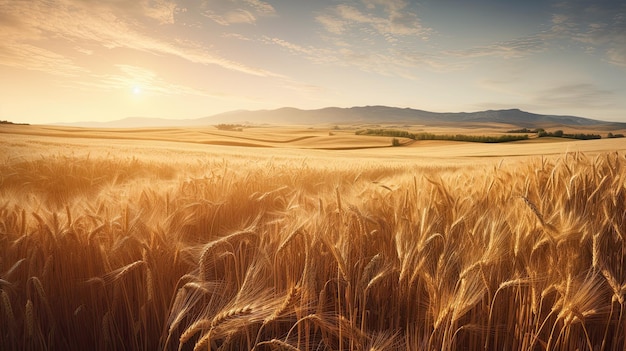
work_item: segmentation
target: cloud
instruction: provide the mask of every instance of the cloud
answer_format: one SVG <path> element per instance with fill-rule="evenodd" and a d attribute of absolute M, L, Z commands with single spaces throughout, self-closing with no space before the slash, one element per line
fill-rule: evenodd
<path fill-rule="evenodd" d="M 599 52 L 603 54 L 606 61 L 614 65 L 626 67 L 626 4 L 622 2 L 610 1 L 587 2 L 581 1 L 573 1 L 566 3 L 561 3 L 556 8 L 556 12 L 552 18 L 552 26 L 550 32 L 546 34 L 546 38 L 559 40 L 566 39 L 584 45 L 587 52 Z"/>
<path fill-rule="evenodd" d="M 237 24 L 255 24 L 259 17 L 275 15 L 276 12 L 273 6 L 266 2 L 259 0 L 209 0 L 204 3 L 205 10 L 201 14 L 221 25 L 226 26 Z"/>
<path fill-rule="evenodd" d="M 247 41 L 249 42 L 253 40 L 249 37 L 243 35 L 239 33 L 224 33 L 223 32 L 222 37 L 227 38 L 232 38 L 243 41 Z"/>
<path fill-rule="evenodd" d="M 287 49 L 291 52 L 299 54 L 304 54 L 310 56 L 314 55 L 317 50 L 311 47 L 306 47 L 293 43 L 287 41 L 279 38 L 274 38 L 266 36 L 263 36 L 263 41 L 267 43 L 272 43 Z"/>
<path fill-rule="evenodd" d="M 204 15 L 217 23 L 221 25 L 226 26 L 233 24 L 242 24 L 240 23 L 254 24 L 256 21 L 256 17 L 250 12 L 245 10 L 239 9 L 235 9 L 233 10 L 221 15 L 216 14 L 211 11 L 207 11 Z"/>
<path fill-rule="evenodd" d="M 324 8 L 315 14 L 315 20 L 324 30 L 321 39 L 325 44 L 314 46 L 291 42 L 280 38 L 265 38 L 265 43 L 270 43 L 317 64 L 329 64 L 356 68 L 362 71 L 375 73 L 387 76 L 398 76 L 410 79 L 417 79 L 414 68 L 423 67 L 439 69 L 444 68 L 444 62 L 438 62 L 437 55 L 414 51 L 415 44 L 427 41 L 433 30 L 423 25 L 418 16 L 411 7 L 409 2 L 401 0 L 362 0 L 358 2 L 346 2 Z"/>
<path fill-rule="evenodd" d="M 45 71 L 49 68 L 49 73 L 63 75 L 74 74 L 82 68 L 70 57 L 64 56 L 50 47 L 49 40 L 64 41 L 74 47 L 83 47 L 87 45 L 109 49 L 123 48 L 145 52 L 156 55 L 171 55 L 195 63 L 205 65 L 215 65 L 229 70 L 251 75 L 269 77 L 280 77 L 280 75 L 216 55 L 204 46 L 194 42 L 178 40 L 150 26 L 145 22 L 172 23 L 173 3 L 165 0 L 117 1 L 75 0 L 58 0 L 54 2 L 36 0 L 32 1 L 7 1 L 0 3 L 0 14 L 9 20 L 0 24 L 0 64 L 35 70 Z M 262 2 L 252 1 L 257 6 L 262 6 Z M 44 55 L 33 55 L 34 51 Z"/>
<path fill-rule="evenodd" d="M 569 1 L 556 4 L 547 30 L 536 34 L 507 41 L 499 42 L 489 45 L 476 47 L 460 50 L 450 50 L 442 53 L 447 56 L 461 58 L 495 57 L 508 59 L 526 57 L 546 50 L 550 48 L 561 48 L 578 44 L 579 48 L 588 54 L 602 54 L 605 61 L 617 66 L 626 66 L 626 6 L 610 1 L 598 1 L 593 3 L 582 1 Z"/>
<path fill-rule="evenodd" d="M 308 60 L 314 63 L 319 64 L 336 63 L 340 61 L 339 57 L 337 55 L 337 50 L 326 48 L 320 48 L 309 45 L 307 46 L 300 45 L 280 38 L 275 37 L 263 36 L 261 39 L 264 43 L 278 46 L 281 48 L 286 50 L 292 54 L 303 57 Z"/>
<path fill-rule="evenodd" d="M 111 13 L 120 18 L 129 18 L 155 21 L 159 24 L 174 24 L 174 16 L 177 6 L 175 2 L 171 0 L 136 0 L 132 1 L 110 0 L 56 0 L 50 4 L 64 4 L 74 9 L 79 9 L 83 10 L 88 9 L 94 11 Z M 34 0 L 34 2 L 43 2 L 40 0 Z"/>
<path fill-rule="evenodd" d="M 573 28 L 571 18 L 567 15 L 561 13 L 557 13 L 552 15 L 551 21 L 550 34 L 553 35 L 557 34 L 562 35 L 569 35 Z"/>
<path fill-rule="evenodd" d="M 340 34 L 345 31 L 348 24 L 347 21 L 335 16 L 329 15 L 320 15 L 316 17 L 317 22 L 321 24 L 327 31 L 333 34 Z"/>
<path fill-rule="evenodd" d="M 89 71 L 78 65 L 72 60 L 49 50 L 28 44 L 12 45 L 0 49 L 0 65 L 4 65 L 24 69 L 44 72 L 60 76 L 69 77 L 77 77 Z"/>
<path fill-rule="evenodd" d="M 315 64 L 356 68 L 362 71 L 380 74 L 386 76 L 397 76 L 412 80 L 419 79 L 414 72 L 415 68 L 424 67 L 437 71 L 443 71 L 460 68 L 457 65 L 445 62 L 441 56 L 429 53 L 412 51 L 408 49 L 393 49 L 375 51 L 356 48 L 348 44 L 335 42 L 333 47 L 317 47 L 310 45 L 302 45 L 279 38 L 265 36 L 261 39 L 265 44 L 278 46 L 292 54 L 303 58 Z"/>
<path fill-rule="evenodd" d="M 372 0 L 363 0 L 364 8 L 360 10 L 358 7 L 342 4 L 331 7 L 316 17 L 317 22 L 321 24 L 329 33 L 336 34 L 343 34 L 349 30 L 362 31 L 365 29 L 369 29 L 391 41 L 397 36 L 408 36 L 419 37 L 425 41 L 432 30 L 422 25 L 417 15 L 408 9 L 408 3 L 397 0 L 388 1 Z"/>
<path fill-rule="evenodd" d="M 582 108 L 603 108 L 613 105 L 615 96 L 614 92 L 599 88 L 593 84 L 587 83 L 573 83 L 538 91 L 534 99 L 537 104 L 546 106 L 564 108 L 568 108 L 575 106 Z"/>
<path fill-rule="evenodd" d="M 172 2 L 164 0 L 152 0 L 152 6 L 147 6 L 144 11 L 146 16 L 155 20 L 162 24 L 174 24 L 174 16 L 176 8 L 176 4 Z"/>
<path fill-rule="evenodd" d="M 609 48 L 606 53 L 607 55 L 608 61 L 612 64 L 619 66 L 626 67 L 626 41 L 624 41 L 624 44 L 618 47 L 616 46 Z"/>
<path fill-rule="evenodd" d="M 256 10 L 257 13 L 264 15 L 271 15 L 275 14 L 275 10 L 273 6 L 266 2 L 258 0 L 244 0 L 244 2 Z"/>
<path fill-rule="evenodd" d="M 467 49 L 457 50 L 451 50 L 445 51 L 442 53 L 446 56 L 461 58 L 468 58 L 487 57 L 489 56 L 508 59 L 524 57 L 545 50 L 545 41 L 539 36 L 526 36 L 528 37 L 517 38 L 512 40 L 499 42 L 485 46 L 480 46 Z"/>

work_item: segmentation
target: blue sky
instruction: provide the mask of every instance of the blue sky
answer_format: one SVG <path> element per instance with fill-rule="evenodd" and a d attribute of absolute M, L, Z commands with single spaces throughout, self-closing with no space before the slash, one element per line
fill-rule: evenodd
<path fill-rule="evenodd" d="M 474 111 L 488 109 L 517 108 L 538 113 L 572 115 L 626 122 L 626 1 L 565 1 L 357 0 L 352 1 L 236 0 L 34 0 L 28 1 L 0 0 L 0 118 L 19 122 L 40 123 L 113 120 L 133 116 L 169 118 L 195 118 L 238 109 L 271 109 L 287 106 L 308 109 L 336 106 L 388 105 L 444 112 Z"/>

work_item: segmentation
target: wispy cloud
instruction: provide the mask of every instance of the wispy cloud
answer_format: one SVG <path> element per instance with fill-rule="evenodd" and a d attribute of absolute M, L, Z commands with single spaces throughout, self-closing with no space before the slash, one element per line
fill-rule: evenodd
<path fill-rule="evenodd" d="M 45 48 L 47 39 L 62 40 L 80 45 L 87 44 L 107 49 L 118 48 L 132 49 L 157 55 L 170 55 L 181 58 L 190 62 L 205 65 L 214 65 L 230 70 L 257 76 L 272 77 L 280 77 L 280 75 L 257 67 L 253 67 L 212 53 L 205 45 L 188 41 L 182 41 L 158 31 L 145 29 L 144 21 L 155 21 L 161 24 L 173 24 L 174 4 L 165 0 L 129 2 L 114 1 L 105 3 L 93 0 L 59 0 L 54 2 L 34 1 L 7 1 L 0 4 L 0 13 L 17 14 L 11 16 L 10 20 L 0 25 L 2 30 L 0 48 L 2 53 L 1 64 L 36 70 L 45 70 L 46 63 L 54 59 L 64 64 L 50 64 L 46 66 L 56 66 L 49 73 L 63 75 L 72 74 L 80 68 L 73 59 Z M 44 52 L 42 63 L 38 62 L 39 57 L 31 55 L 33 51 Z M 251 1 L 261 7 L 261 2 Z"/>
<path fill-rule="evenodd" d="M 550 30 L 548 34 L 553 35 L 557 34 L 560 35 L 570 35 L 573 29 L 573 24 L 569 16 L 565 14 L 561 13 L 556 13 L 552 15 L 550 26 L 551 24 Z"/>
<path fill-rule="evenodd" d="M 581 1 L 570 1 L 556 4 L 547 29 L 532 35 L 495 43 L 489 45 L 457 50 L 450 50 L 442 52 L 444 56 L 470 59 L 474 58 L 487 57 L 510 59 L 528 57 L 547 50 L 564 48 L 572 44 L 579 44 L 584 52 L 592 54 L 598 52 L 602 53 L 606 61 L 614 65 L 626 67 L 626 4 L 620 4 L 616 2 L 602 1 L 592 3 Z"/>
<path fill-rule="evenodd" d="M 226 13 L 219 15 L 212 11 L 208 11 L 203 14 L 210 19 L 221 25 L 226 26 L 233 24 L 238 24 L 243 23 L 252 24 L 256 22 L 256 18 L 251 12 L 241 9 L 235 9 Z"/>
<path fill-rule="evenodd" d="M 624 44 L 618 47 L 613 47 L 609 48 L 606 52 L 608 60 L 611 63 L 618 66 L 626 67 L 626 41 L 624 41 Z"/>
<path fill-rule="evenodd" d="M 339 63 L 341 60 L 336 50 L 329 48 L 322 48 L 309 45 L 302 45 L 295 43 L 276 37 L 262 36 L 260 40 L 266 44 L 274 45 L 289 52 L 294 55 L 299 56 L 316 64 L 320 64 Z"/>
<path fill-rule="evenodd" d="M 165 0 L 153 0 L 152 2 L 153 6 L 145 6 L 145 13 L 147 16 L 156 20 L 162 24 L 174 24 L 174 16 L 176 8 L 177 7 L 175 3 Z"/>
<path fill-rule="evenodd" d="M 357 67 L 368 72 L 375 72 L 387 75 L 396 75 L 411 79 L 417 79 L 416 69 L 424 68 L 432 71 L 441 72 L 457 71 L 471 67 L 483 58 L 512 59 L 529 57 L 546 49 L 546 40 L 542 33 L 520 37 L 487 45 L 452 50 L 436 49 L 436 45 L 429 47 L 423 45 L 437 35 L 437 30 L 424 25 L 410 3 L 402 0 L 361 0 L 361 2 L 344 3 L 330 7 L 316 16 L 316 20 L 325 30 L 329 37 L 327 41 L 334 47 L 330 48 L 334 58 L 328 62 L 342 63 Z M 308 55 L 311 50 L 289 50 L 293 53 Z"/>
<path fill-rule="evenodd" d="M 386 46 L 378 47 L 374 50 L 368 46 L 354 44 L 343 38 L 339 37 L 327 42 L 327 46 L 302 45 L 280 38 L 263 36 L 263 42 L 278 46 L 294 55 L 299 56 L 316 64 L 324 64 L 357 68 L 365 72 L 377 73 L 386 76 L 397 76 L 412 80 L 419 79 L 418 70 L 423 69 L 435 72 L 447 72 L 464 70 L 473 66 L 476 60 L 485 57 L 505 58 L 509 59 L 526 57 L 545 49 L 544 43 L 540 38 L 535 36 L 516 39 L 510 41 L 495 43 L 491 45 L 458 50 L 429 51 L 416 49 L 408 45 L 404 46 Z"/>
<path fill-rule="evenodd" d="M 410 79 L 417 79 L 414 69 L 418 67 L 441 69 L 446 65 L 438 60 L 437 55 L 414 51 L 410 48 L 417 42 L 425 42 L 434 31 L 423 24 L 409 2 L 401 0 L 362 0 L 358 2 L 348 2 L 326 7 L 316 13 L 314 20 L 324 30 L 318 40 L 304 42 L 264 35 L 261 40 L 267 44 L 273 45 L 295 56 L 299 56 L 315 64 L 355 68 L 365 72 L 375 73 L 387 76 L 398 76 Z"/>
<path fill-rule="evenodd" d="M 253 24 L 257 22 L 258 18 L 262 17 L 275 15 L 276 12 L 273 6 L 266 2 L 259 0 L 208 0 L 202 5 L 205 9 L 202 14 L 219 24 L 225 26 L 236 24 Z"/>
<path fill-rule="evenodd" d="M 379 35 L 383 36 L 388 41 L 395 41 L 397 36 L 408 36 L 419 37 L 425 41 L 432 30 L 422 24 L 416 13 L 412 12 L 408 7 L 408 3 L 401 0 L 382 1 L 378 0 L 363 0 L 362 6 L 358 7 L 344 4 L 337 5 L 329 8 L 315 18 L 330 34 L 344 34 L 348 31 L 362 31 L 369 28 Z"/>
<path fill-rule="evenodd" d="M 469 58 L 488 57 L 488 56 L 507 59 L 524 57 L 545 50 L 546 45 L 541 36 L 537 35 L 533 36 L 528 36 L 507 41 L 499 42 L 485 46 L 480 46 L 458 50 L 448 50 L 441 53 L 446 56 L 461 58 Z"/>
<path fill-rule="evenodd" d="M 415 72 L 415 68 L 426 68 L 437 71 L 442 71 L 459 68 L 456 64 L 444 62 L 444 58 L 440 55 L 395 48 L 376 51 L 366 50 L 339 42 L 334 42 L 332 46 L 319 47 L 308 45 L 302 45 L 279 38 L 264 36 L 262 40 L 265 44 L 277 46 L 293 55 L 298 56 L 315 64 L 322 65 L 357 68 L 361 71 L 380 74 L 386 76 L 397 76 L 412 80 L 419 79 Z"/>
<path fill-rule="evenodd" d="M 540 105 L 554 107 L 567 108 L 574 106 L 581 108 L 587 108 L 598 107 L 605 108 L 613 105 L 615 97 L 614 92 L 600 88 L 593 84 L 589 83 L 574 83 L 572 84 L 562 85 L 539 91 L 537 91 L 534 101 Z"/>
<path fill-rule="evenodd" d="M 605 1 L 591 2 L 575 1 L 560 3 L 556 8 L 552 20 L 552 27 L 548 35 L 557 39 L 565 38 L 584 45 L 588 52 L 603 52 L 606 61 L 614 65 L 626 67 L 626 3 L 621 2 Z"/>
<path fill-rule="evenodd" d="M 28 44 L 22 44 L 0 48 L 0 65 L 4 65 L 24 69 L 44 72 L 55 75 L 67 77 L 77 77 L 89 71 L 87 69 L 78 65 L 72 60 L 68 58 L 49 50 Z"/>

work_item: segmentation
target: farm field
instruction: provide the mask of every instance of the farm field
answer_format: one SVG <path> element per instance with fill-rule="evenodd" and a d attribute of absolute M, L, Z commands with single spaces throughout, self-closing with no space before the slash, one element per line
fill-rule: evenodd
<path fill-rule="evenodd" d="M 625 292 L 626 288 L 626 139 L 577 140 L 545 138 L 498 144 L 401 140 L 401 146 L 393 147 L 390 137 L 354 135 L 355 128 L 257 127 L 238 132 L 208 128 L 97 129 L 43 126 L 1 125 L 0 136 L 0 349 L 200 350 L 623 350 L 626 345 Z M 449 133 L 502 133 L 502 125 L 476 130 L 459 127 Z"/>

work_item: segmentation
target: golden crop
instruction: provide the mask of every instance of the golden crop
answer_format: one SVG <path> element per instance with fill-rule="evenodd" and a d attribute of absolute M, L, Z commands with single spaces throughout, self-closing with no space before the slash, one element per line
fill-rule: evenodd
<path fill-rule="evenodd" d="M 626 292 L 626 160 L 623 154 L 609 153 L 592 158 L 578 153 L 549 158 L 526 159 L 516 164 L 436 167 L 396 163 L 321 162 L 317 160 L 232 158 L 199 160 L 189 163 L 88 156 L 59 156 L 27 160 L 7 157 L 0 168 L 0 349 L 198 350 L 622 350 L 625 346 L 624 296 Z"/>

